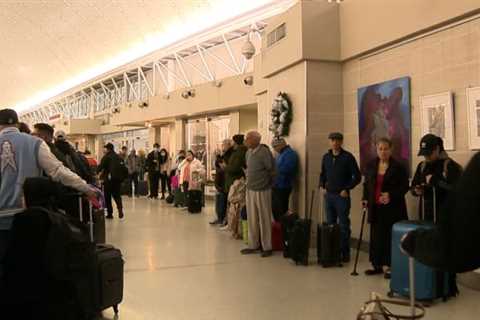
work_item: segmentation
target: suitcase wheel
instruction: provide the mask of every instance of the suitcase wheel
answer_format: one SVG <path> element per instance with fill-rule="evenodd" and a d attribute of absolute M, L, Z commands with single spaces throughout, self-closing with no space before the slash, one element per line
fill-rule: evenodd
<path fill-rule="evenodd" d="M 118 315 L 119 312 L 118 305 L 114 305 L 113 308 L 115 315 Z"/>

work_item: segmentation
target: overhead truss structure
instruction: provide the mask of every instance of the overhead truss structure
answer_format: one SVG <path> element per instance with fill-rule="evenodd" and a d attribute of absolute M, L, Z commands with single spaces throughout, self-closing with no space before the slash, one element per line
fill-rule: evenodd
<path fill-rule="evenodd" d="M 197 74 L 205 82 L 213 82 L 220 80 L 207 62 L 207 58 L 217 63 L 228 72 L 222 74 L 239 75 L 246 72 L 249 61 L 236 52 L 231 42 L 244 38 L 255 36 L 261 38 L 267 23 L 260 21 L 253 24 L 216 34 L 209 38 L 192 44 L 192 41 L 185 45 L 149 55 L 148 60 L 130 64 L 121 71 L 113 72 L 102 78 L 80 86 L 35 108 L 34 110 L 21 115 L 22 121 L 32 124 L 42 122 L 48 122 L 61 117 L 65 119 L 86 119 L 112 113 L 118 107 L 132 103 L 142 103 L 150 97 L 162 94 L 167 97 L 175 87 L 174 82 L 185 88 L 192 87 L 192 72 Z M 222 58 L 212 50 L 223 46 L 226 50 L 228 59 Z M 200 64 L 193 63 L 191 57 L 198 55 Z M 236 51 L 241 50 L 236 46 Z M 238 56 L 242 57 L 239 62 Z"/>

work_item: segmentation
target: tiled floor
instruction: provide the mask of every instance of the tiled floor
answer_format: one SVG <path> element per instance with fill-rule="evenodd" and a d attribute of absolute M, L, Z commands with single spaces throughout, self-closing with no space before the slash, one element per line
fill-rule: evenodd
<path fill-rule="evenodd" d="M 119 320 L 149 320 L 186 319 L 190 320 L 217 319 L 260 319 L 265 320 L 296 319 L 356 319 L 357 312 L 372 290 L 385 294 L 388 289 L 388 282 L 381 277 L 369 278 L 362 276 L 350 277 L 351 266 L 333 269 L 324 269 L 313 264 L 308 267 L 296 266 L 278 254 L 268 259 L 257 256 L 242 256 L 238 253 L 243 246 L 241 241 L 232 239 L 227 233 L 221 232 L 207 223 L 213 216 L 213 209 L 210 204 L 201 215 L 191 215 L 182 210 L 174 208 L 164 202 L 144 199 L 125 199 L 126 219 L 122 221 L 117 219 L 107 222 L 108 241 L 122 249 L 126 261 L 124 301 L 120 307 Z M 468 319 L 478 319 L 480 312 L 480 293 L 461 287 L 461 296 L 446 303 L 440 302 L 427 310 L 427 319 L 437 320 Z M 360 270 L 367 268 L 367 256 L 362 254 Z M 109 310 L 104 313 L 105 319 L 113 319 L 113 312 Z"/>

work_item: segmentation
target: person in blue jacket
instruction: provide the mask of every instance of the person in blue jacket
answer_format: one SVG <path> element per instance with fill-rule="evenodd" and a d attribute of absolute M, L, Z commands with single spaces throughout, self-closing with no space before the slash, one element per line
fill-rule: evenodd
<path fill-rule="evenodd" d="M 273 216 L 276 221 L 280 221 L 280 218 L 286 214 L 289 208 L 289 199 L 298 171 L 298 158 L 297 154 L 286 142 L 284 138 L 278 137 L 273 139 L 272 146 L 277 154 L 274 181 L 272 191 L 272 206 Z"/>

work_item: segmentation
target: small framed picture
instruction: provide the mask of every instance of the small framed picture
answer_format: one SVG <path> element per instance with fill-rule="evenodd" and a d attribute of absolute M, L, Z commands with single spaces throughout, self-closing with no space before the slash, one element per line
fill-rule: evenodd
<path fill-rule="evenodd" d="M 444 146 L 446 150 L 455 150 L 454 112 L 453 107 L 453 97 L 452 92 L 446 92 L 433 95 L 424 96 L 420 97 L 421 115 L 421 122 L 422 136 L 430 133 L 442 138 L 444 142 Z"/>
<path fill-rule="evenodd" d="M 466 91 L 467 100 L 468 120 L 468 138 L 469 148 L 472 150 L 476 150 L 480 149 L 480 87 L 476 87 L 474 88 L 467 88 Z"/>

